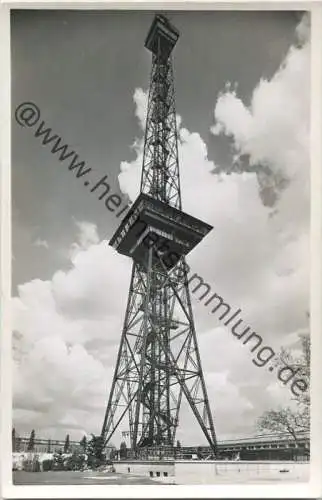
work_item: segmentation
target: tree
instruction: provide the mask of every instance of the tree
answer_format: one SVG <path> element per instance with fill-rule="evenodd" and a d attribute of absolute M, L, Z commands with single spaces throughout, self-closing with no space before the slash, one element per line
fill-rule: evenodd
<path fill-rule="evenodd" d="M 34 451 L 35 439 L 35 431 L 34 428 L 31 432 L 29 439 L 28 445 L 27 447 L 27 451 Z"/>
<path fill-rule="evenodd" d="M 92 436 L 88 443 L 87 448 L 88 461 L 87 461 L 89 468 L 96 468 L 100 466 L 105 463 L 104 448 L 104 440 L 102 436 L 95 436 L 93 433 Z"/>
<path fill-rule="evenodd" d="M 297 378 L 301 377 L 305 381 L 308 388 L 307 390 L 293 397 L 293 399 L 301 406 L 310 407 L 310 393 L 309 389 L 310 383 L 310 373 L 311 355 L 311 351 L 310 338 L 308 334 L 302 334 L 300 337 L 301 354 L 299 356 L 295 357 L 288 351 L 286 349 L 282 349 L 279 357 L 280 363 L 289 367 L 295 371 Z"/>
<path fill-rule="evenodd" d="M 63 454 L 61 449 L 54 454 L 53 461 L 53 466 L 55 470 L 64 470 L 65 466 Z"/>
<path fill-rule="evenodd" d="M 181 444 L 179 440 L 177 440 L 176 446 L 177 448 L 181 448 Z"/>
<path fill-rule="evenodd" d="M 18 451 L 16 449 L 16 434 L 14 426 L 12 429 L 12 452 Z"/>
<path fill-rule="evenodd" d="M 86 453 L 87 449 L 87 439 L 85 435 L 84 435 L 80 442 L 80 446 L 83 452 Z"/>
<path fill-rule="evenodd" d="M 15 437 L 15 450 L 16 452 L 20 452 L 21 451 L 21 447 L 22 439 L 21 437 L 17 437 L 17 434 Z"/>
<path fill-rule="evenodd" d="M 69 451 L 70 445 L 70 438 L 69 434 L 67 434 L 65 439 L 64 448 L 64 452 L 66 455 Z"/>
<path fill-rule="evenodd" d="M 122 441 L 120 445 L 120 459 L 126 459 L 127 457 L 127 446 L 125 441 Z"/>
<path fill-rule="evenodd" d="M 287 407 L 267 411 L 257 420 L 257 427 L 262 431 L 268 431 L 276 433 L 280 433 L 289 434 L 297 444 L 301 433 L 310 431 L 310 394 L 309 390 L 310 380 L 310 338 L 308 334 L 303 334 L 300 339 L 301 354 L 296 357 L 286 350 L 282 349 L 277 363 L 282 369 L 288 367 L 295 372 L 298 380 L 300 378 L 306 382 L 307 390 L 302 392 L 296 393 L 292 399 L 296 402 L 295 408 Z"/>
<path fill-rule="evenodd" d="M 289 434 L 293 438 L 296 443 L 298 443 L 298 438 L 300 433 L 307 430 L 307 423 L 305 418 L 303 421 L 303 415 L 299 412 L 297 412 L 287 406 L 286 408 L 280 408 L 277 410 L 270 410 L 265 412 L 260 418 L 258 422 L 258 426 L 260 430 L 268 430 L 275 433 L 279 434 Z"/>

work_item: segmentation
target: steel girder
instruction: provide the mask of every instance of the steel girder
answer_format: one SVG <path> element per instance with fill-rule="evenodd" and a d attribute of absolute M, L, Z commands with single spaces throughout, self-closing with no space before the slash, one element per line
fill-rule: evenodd
<path fill-rule="evenodd" d="M 105 442 L 109 441 L 122 420 L 127 417 L 132 450 L 140 447 L 158 445 L 174 445 L 182 396 L 185 396 L 209 444 L 215 452 L 216 439 L 213 421 L 202 370 L 188 286 L 186 267 L 184 257 L 171 272 L 165 269 L 153 248 L 151 248 L 148 268 L 144 269 L 140 264 L 134 262 L 124 324 L 116 367 L 102 431 Z"/>

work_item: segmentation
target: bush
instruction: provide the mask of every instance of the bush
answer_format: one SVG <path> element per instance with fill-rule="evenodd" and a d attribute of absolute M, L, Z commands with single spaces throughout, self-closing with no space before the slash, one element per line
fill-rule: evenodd
<path fill-rule="evenodd" d="M 43 471 L 48 471 L 53 470 L 54 466 L 54 461 L 51 459 L 47 459 L 42 462 Z"/>
<path fill-rule="evenodd" d="M 73 452 L 73 454 L 69 457 L 67 459 L 65 463 L 65 466 L 67 470 L 74 470 L 72 471 L 78 470 L 82 470 L 85 466 L 85 455 L 77 452 Z"/>
<path fill-rule="evenodd" d="M 61 450 L 58 451 L 58 452 L 54 454 L 53 461 L 53 469 L 56 470 L 63 470 L 65 469 L 64 462 L 64 458 Z"/>
<path fill-rule="evenodd" d="M 22 468 L 24 471 L 31 472 L 39 472 L 41 469 L 40 463 L 38 459 L 25 459 L 22 463 Z"/>

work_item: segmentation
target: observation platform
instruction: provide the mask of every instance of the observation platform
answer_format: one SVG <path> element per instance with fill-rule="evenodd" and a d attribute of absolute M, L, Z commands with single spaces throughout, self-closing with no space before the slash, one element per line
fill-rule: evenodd
<path fill-rule="evenodd" d="M 190 215 L 142 192 L 138 197 L 112 237 L 109 244 L 121 254 L 131 257 L 135 261 L 147 267 L 149 252 L 149 248 L 153 248 L 153 252 L 168 270 L 176 265 L 181 256 L 186 255 L 210 232 L 212 226 Z"/>
<path fill-rule="evenodd" d="M 165 16 L 160 15 L 156 15 L 153 21 L 145 41 L 145 47 L 157 56 L 158 52 L 164 59 L 168 59 L 179 37 L 179 32 L 169 21 Z"/>

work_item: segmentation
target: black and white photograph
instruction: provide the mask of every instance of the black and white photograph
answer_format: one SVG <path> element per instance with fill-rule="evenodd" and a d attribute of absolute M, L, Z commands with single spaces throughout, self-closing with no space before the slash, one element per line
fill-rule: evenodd
<path fill-rule="evenodd" d="M 302 485 L 310 482 L 311 446 L 310 434 L 311 298 L 310 260 L 311 222 L 311 12 L 304 10 L 107 10 L 49 8 L 11 9 L 10 16 L 11 109 L 11 323 L 12 420 L 10 433 L 13 486 L 102 485 L 154 486 L 201 485 Z"/>

